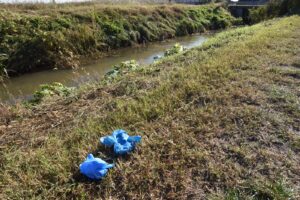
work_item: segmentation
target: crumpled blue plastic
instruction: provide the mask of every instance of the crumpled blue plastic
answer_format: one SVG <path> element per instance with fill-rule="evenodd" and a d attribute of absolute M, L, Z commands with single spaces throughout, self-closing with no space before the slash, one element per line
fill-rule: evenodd
<path fill-rule="evenodd" d="M 95 157 L 91 154 L 88 154 L 87 158 L 86 159 L 83 163 L 80 164 L 80 172 L 89 178 L 94 180 L 98 180 L 104 177 L 108 171 L 108 169 L 114 167 L 114 164 L 109 164 L 99 158 L 93 158 Z"/>
<path fill-rule="evenodd" d="M 116 130 L 111 134 L 113 135 L 109 136 L 101 137 L 100 140 L 101 143 L 108 147 L 112 147 L 114 148 L 114 152 L 119 155 L 123 155 L 128 153 L 134 149 L 136 144 L 137 143 L 141 141 L 141 136 L 129 136 L 126 131 L 122 130 Z"/>

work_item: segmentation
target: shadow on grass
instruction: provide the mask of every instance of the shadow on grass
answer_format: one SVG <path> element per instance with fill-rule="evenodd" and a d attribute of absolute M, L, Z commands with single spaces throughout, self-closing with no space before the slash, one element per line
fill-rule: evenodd
<path fill-rule="evenodd" d="M 106 162 L 110 164 L 115 164 L 115 166 L 118 161 L 122 161 L 124 162 L 129 161 L 131 157 L 130 154 L 136 150 L 134 149 L 131 153 L 120 156 L 114 153 L 113 148 L 114 147 L 109 148 L 99 144 L 97 148 L 97 149 L 92 152 L 91 153 L 96 157 L 100 158 Z M 78 168 L 74 168 L 72 169 L 73 175 L 71 179 L 71 182 L 82 183 L 92 183 L 92 182 L 96 183 L 100 183 L 102 179 L 98 180 L 93 180 L 88 178 L 81 173 L 78 166 Z M 84 161 L 83 159 L 82 162 Z"/>

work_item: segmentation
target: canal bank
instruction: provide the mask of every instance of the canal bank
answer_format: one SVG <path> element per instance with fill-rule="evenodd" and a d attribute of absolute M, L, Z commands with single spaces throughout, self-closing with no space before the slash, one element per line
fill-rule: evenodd
<path fill-rule="evenodd" d="M 84 57 L 100 57 L 108 53 L 113 49 L 151 42 L 158 41 L 208 30 L 213 30 L 222 29 L 236 23 L 236 19 L 231 16 L 225 9 L 218 5 L 191 6 L 185 5 L 142 5 L 138 6 L 130 5 L 112 5 L 94 4 L 78 4 L 50 6 L 44 5 L 32 6 L 29 12 L 27 7 L 6 5 L 0 8 L 0 25 L 1 29 L 0 46 L 0 73 L 3 75 L 15 76 L 28 73 L 50 69 L 65 69 L 78 68 L 80 65 L 79 58 Z"/>
<path fill-rule="evenodd" d="M 91 62 L 93 63 L 81 67 L 75 70 L 46 70 L 34 73 L 28 73 L 21 76 L 9 78 L 0 84 L 0 100 L 3 102 L 8 101 L 12 103 L 21 100 L 30 98 L 34 92 L 38 89 L 40 84 L 49 84 L 53 82 L 60 82 L 67 86 L 76 86 L 97 80 L 101 80 L 106 73 L 113 68 L 113 66 L 118 64 L 127 60 L 135 60 L 142 65 L 147 65 L 153 63 L 155 56 L 163 56 L 165 50 L 170 48 L 177 43 L 179 43 L 188 49 L 199 46 L 207 39 L 208 35 L 204 35 L 194 34 L 196 35 L 184 36 L 159 42 L 154 42 L 134 47 L 121 48 L 112 52 L 110 56 L 103 57 L 98 60 L 90 60 L 84 62 Z"/>

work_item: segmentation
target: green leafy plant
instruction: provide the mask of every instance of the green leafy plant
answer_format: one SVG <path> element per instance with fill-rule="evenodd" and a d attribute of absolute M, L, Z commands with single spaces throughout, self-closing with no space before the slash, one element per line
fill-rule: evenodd
<path fill-rule="evenodd" d="M 173 47 L 165 51 L 164 56 L 169 56 L 177 54 L 184 51 L 185 49 L 183 46 L 178 43 L 176 43 Z"/>
<path fill-rule="evenodd" d="M 115 65 L 112 70 L 107 73 L 106 75 L 109 79 L 114 78 L 121 75 L 128 73 L 128 72 L 136 70 L 139 66 L 139 65 L 136 60 L 131 60 L 123 62 L 122 61 L 119 65 Z"/>
<path fill-rule="evenodd" d="M 51 84 L 44 84 L 40 86 L 39 90 L 38 90 L 34 93 L 33 98 L 30 102 L 32 104 L 37 104 L 39 103 L 45 98 L 57 95 L 58 96 L 68 96 L 73 92 L 75 88 L 73 87 L 67 87 L 62 84 L 58 82 L 55 82 Z"/>

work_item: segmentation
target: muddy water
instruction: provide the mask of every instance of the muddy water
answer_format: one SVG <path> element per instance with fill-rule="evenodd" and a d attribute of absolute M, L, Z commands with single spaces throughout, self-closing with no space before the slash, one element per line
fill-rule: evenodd
<path fill-rule="evenodd" d="M 82 83 L 92 80 L 99 79 L 112 68 L 112 66 L 124 61 L 133 59 L 138 61 L 138 63 L 145 65 L 152 63 L 154 61 L 153 57 L 157 55 L 162 55 L 165 50 L 171 47 L 176 43 L 179 43 L 188 48 L 192 48 L 201 45 L 206 40 L 206 36 L 197 35 L 182 37 L 162 42 L 152 43 L 145 46 L 125 48 L 118 50 L 112 55 L 100 59 L 89 65 L 84 66 L 80 69 L 76 70 L 56 70 L 45 71 L 22 75 L 22 76 L 9 79 L 2 85 L 0 85 L 0 101 L 8 101 L 12 103 L 21 99 L 29 98 L 32 94 L 39 86 L 41 84 L 56 82 L 60 82 L 68 86 L 77 86 Z"/>

